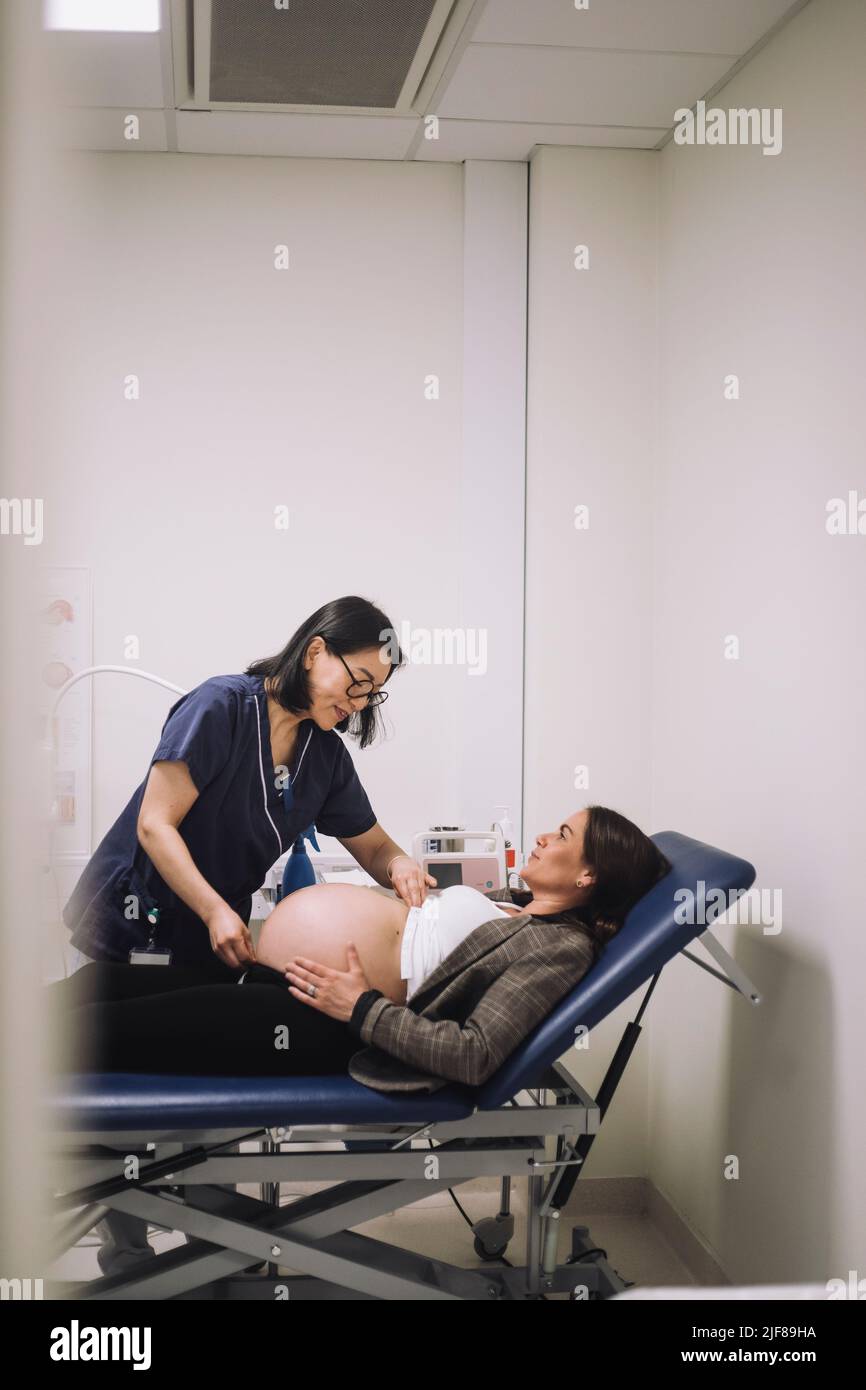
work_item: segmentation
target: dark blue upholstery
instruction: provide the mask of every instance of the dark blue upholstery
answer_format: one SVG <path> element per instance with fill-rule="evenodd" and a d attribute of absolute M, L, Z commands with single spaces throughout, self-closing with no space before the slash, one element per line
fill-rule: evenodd
<path fill-rule="evenodd" d="M 678 925 L 673 918 L 679 901 L 674 896 L 678 889 L 688 889 L 697 895 L 699 880 L 704 882 L 707 895 L 713 889 L 746 891 L 755 880 L 755 868 L 746 861 L 675 832 L 663 832 L 650 837 L 672 864 L 671 872 L 634 906 L 622 927 L 581 982 L 528 1037 L 478 1093 L 478 1108 L 497 1108 L 522 1090 L 537 1084 L 537 1077 L 568 1050 L 574 1039 L 574 1029 L 581 1024 L 590 1029 L 612 1011 L 704 930 L 718 911 L 707 907 L 707 923 Z"/>
<path fill-rule="evenodd" d="M 66 1076 L 48 1097 L 49 1119 L 53 1127 L 67 1130 L 186 1129 L 284 1126 L 314 1124 L 414 1123 L 420 1126 L 435 1120 L 462 1119 L 475 1109 L 475 1091 L 455 1084 L 429 1095 L 376 1092 L 346 1076 L 267 1078 L 244 1077 L 154 1076 L 144 1074 L 104 1073 Z"/>
<path fill-rule="evenodd" d="M 547 1068 L 571 1047 L 578 1024 L 591 1028 L 613 1010 L 706 928 L 706 924 L 678 925 L 674 919 L 676 890 L 689 887 L 696 895 L 699 879 L 710 889 L 745 891 L 754 883 L 755 869 L 748 862 L 673 831 L 651 837 L 672 863 L 672 870 L 630 913 L 625 924 L 584 979 L 533 1032 L 479 1090 L 453 1084 L 429 1095 L 378 1092 L 345 1076 L 273 1079 L 164 1076 L 112 1073 L 64 1077 L 47 1098 L 50 1124 L 56 1129 L 93 1131 L 244 1128 L 314 1124 L 420 1124 L 466 1117 L 476 1108 L 489 1109 L 504 1104 L 524 1088 L 536 1086 Z M 717 914 L 708 908 L 707 919 Z"/>

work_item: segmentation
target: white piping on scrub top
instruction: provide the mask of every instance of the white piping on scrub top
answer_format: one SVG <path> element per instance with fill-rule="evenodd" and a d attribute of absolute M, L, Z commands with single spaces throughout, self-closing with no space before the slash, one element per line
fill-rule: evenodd
<path fill-rule="evenodd" d="M 263 792 L 263 801 L 265 813 L 277 838 L 280 855 L 283 851 L 282 841 L 278 830 L 269 812 L 267 805 L 267 792 L 264 774 L 260 718 L 257 721 L 257 731 L 259 751 L 260 774 Z M 290 786 L 297 779 L 304 757 L 309 746 L 312 735 L 312 728 L 308 733 L 307 739 L 301 754 L 294 776 L 289 779 Z M 256 699 L 258 715 L 258 703 Z"/>
<path fill-rule="evenodd" d="M 279 854 L 283 852 L 282 841 L 278 830 L 269 812 L 267 805 L 267 791 L 263 767 L 260 713 L 257 699 L 254 695 L 249 697 L 256 703 L 256 709 L 257 719 L 256 723 L 258 740 L 260 772 L 263 794 L 263 802 L 265 814 L 278 840 Z"/>
<path fill-rule="evenodd" d="M 302 762 L 310 742 L 312 735 L 312 728 L 308 733 L 308 737 L 305 744 L 295 772 L 294 776 L 289 778 L 291 786 L 298 776 Z"/>

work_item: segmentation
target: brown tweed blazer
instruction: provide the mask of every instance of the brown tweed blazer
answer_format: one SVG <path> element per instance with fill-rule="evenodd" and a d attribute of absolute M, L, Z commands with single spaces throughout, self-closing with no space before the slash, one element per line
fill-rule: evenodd
<path fill-rule="evenodd" d="M 533 918 L 528 912 L 506 918 L 495 918 L 475 928 L 428 977 L 409 1003 L 401 1006 L 384 997 L 374 999 L 359 1029 L 362 1040 L 369 1045 L 352 1055 L 347 1070 L 354 1079 L 378 1091 L 432 1092 L 453 1081 L 480 1087 L 516 1047 L 577 983 L 595 961 L 595 946 L 587 928 L 551 918 Z M 513 902 L 508 889 L 487 894 L 492 901 Z"/>

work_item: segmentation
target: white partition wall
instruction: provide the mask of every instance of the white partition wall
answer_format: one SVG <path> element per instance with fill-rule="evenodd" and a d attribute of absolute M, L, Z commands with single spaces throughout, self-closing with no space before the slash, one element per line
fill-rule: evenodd
<path fill-rule="evenodd" d="M 649 696 L 651 511 L 654 461 L 656 238 L 655 212 L 657 156 L 650 152 L 543 147 L 532 160 L 530 179 L 529 318 L 525 762 L 527 835 L 552 827 L 589 801 L 609 805 L 645 826 L 649 809 Z"/>
<path fill-rule="evenodd" d="M 555 830 L 564 817 L 592 802 L 609 805 L 647 828 L 650 802 L 649 702 L 651 511 L 654 469 L 656 232 L 655 211 L 657 157 L 653 153 L 544 147 L 533 158 L 530 176 L 529 328 L 526 605 L 525 848 L 540 830 Z M 589 1159 L 593 1176 L 642 1173 L 647 1141 L 648 1053 L 638 1047 L 606 1125 L 606 1143 Z M 629 1013 L 625 1004 L 591 1034 L 589 1050 L 562 1059 L 590 1091 L 597 1089 Z"/>
<path fill-rule="evenodd" d="M 459 770 L 461 823 L 485 829 L 491 823 L 495 804 L 507 805 L 519 841 L 522 795 L 523 651 L 525 457 L 527 166 L 519 162 L 468 161 L 464 166 L 463 395 L 462 475 L 459 496 L 462 543 L 462 623 L 479 656 L 477 675 L 466 674 L 461 705 Z"/>

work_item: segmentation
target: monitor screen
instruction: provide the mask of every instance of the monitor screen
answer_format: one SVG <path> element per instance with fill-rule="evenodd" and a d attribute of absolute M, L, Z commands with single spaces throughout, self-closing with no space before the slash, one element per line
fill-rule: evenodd
<path fill-rule="evenodd" d="M 436 880 L 439 889 L 462 884 L 463 880 L 462 869 L 462 863 L 458 861 L 448 862 L 439 861 L 434 864 L 428 864 L 428 871 Z"/>

